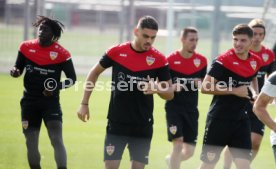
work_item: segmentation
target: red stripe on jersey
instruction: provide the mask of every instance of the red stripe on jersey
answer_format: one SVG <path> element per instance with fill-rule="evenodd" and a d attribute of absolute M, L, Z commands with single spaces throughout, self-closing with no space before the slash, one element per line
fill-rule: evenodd
<path fill-rule="evenodd" d="M 168 64 L 166 59 L 165 56 L 158 51 L 154 48 L 152 47 L 147 51 L 143 52 L 139 52 L 135 51 L 131 48 L 131 42 L 128 42 L 114 46 L 109 49 L 108 49 L 106 53 L 109 58 L 130 70 L 135 72 L 154 69 L 162 67 Z"/>
<path fill-rule="evenodd" d="M 58 43 L 54 42 L 51 46 L 45 47 L 41 47 L 39 44 L 38 39 L 34 39 L 34 40 L 25 41 L 21 43 L 19 51 L 23 53 L 25 57 L 37 64 L 39 65 L 43 65 L 56 64 L 61 63 L 67 60 L 71 57 L 69 52 L 60 45 Z"/>
<path fill-rule="evenodd" d="M 190 75 L 197 72 L 201 70 L 207 66 L 207 59 L 203 56 L 199 54 L 194 52 L 194 53 L 191 58 L 184 58 L 180 55 L 179 51 L 176 51 L 169 55 L 167 59 L 169 64 L 169 67 L 170 69 L 183 74 L 186 75 Z"/>
<path fill-rule="evenodd" d="M 247 77 L 245 78 L 252 76 L 257 73 L 261 66 L 262 66 L 262 62 L 260 58 L 252 53 L 248 53 L 250 54 L 250 57 L 248 59 L 244 60 L 241 59 L 235 54 L 234 49 L 230 49 L 223 54 L 218 57 L 217 60 L 219 62 L 226 68 L 231 71 L 243 77 Z"/>
<path fill-rule="evenodd" d="M 273 61 L 274 63 L 275 57 L 274 52 L 271 50 L 263 46 L 262 46 L 261 50 L 259 52 L 255 52 L 251 50 L 250 52 L 253 53 L 259 57 L 263 62 L 263 66 L 266 66 L 272 63 Z"/>

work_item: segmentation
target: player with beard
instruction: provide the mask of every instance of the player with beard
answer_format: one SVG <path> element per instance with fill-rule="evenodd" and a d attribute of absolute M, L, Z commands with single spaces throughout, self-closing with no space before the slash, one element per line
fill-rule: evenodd
<path fill-rule="evenodd" d="M 132 169 L 143 169 L 148 162 L 148 158 L 153 130 L 153 94 L 157 94 L 162 98 L 166 100 L 172 99 L 174 94 L 171 85 L 171 81 L 166 58 L 158 51 L 152 47 L 154 41 L 158 30 L 158 23 L 152 16 L 145 16 L 139 19 L 137 26 L 134 30 L 135 37 L 133 41 L 113 46 L 106 52 L 98 63 L 92 68 L 87 77 L 86 81 L 86 85 L 80 107 L 77 113 L 79 118 L 83 121 L 87 121 L 90 116 L 88 104 L 93 88 L 91 84 L 95 84 L 100 74 L 107 68 L 112 67 L 112 89 L 108 113 L 108 121 L 106 129 L 106 134 L 104 146 L 104 160 L 106 169 L 118 169 L 121 161 L 122 155 L 127 144 L 128 145 Z"/>

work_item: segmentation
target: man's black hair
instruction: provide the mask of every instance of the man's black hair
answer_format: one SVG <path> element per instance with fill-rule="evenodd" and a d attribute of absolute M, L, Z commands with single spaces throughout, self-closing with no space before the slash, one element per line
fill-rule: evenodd
<path fill-rule="evenodd" d="M 137 27 L 138 28 L 144 29 L 145 28 L 156 30 L 158 30 L 158 23 L 156 19 L 154 17 L 150 16 L 143 16 L 145 17 L 141 17 L 138 22 Z"/>
<path fill-rule="evenodd" d="M 48 18 L 49 17 L 42 16 L 38 15 L 40 16 L 37 16 L 37 20 L 34 24 L 33 22 L 33 26 L 38 27 L 39 27 L 40 24 L 43 23 L 49 26 L 50 27 L 51 27 L 53 34 L 53 41 L 58 41 L 61 36 L 62 31 L 63 33 L 64 26 L 60 21 Z"/>
<path fill-rule="evenodd" d="M 233 28 L 232 35 L 238 35 L 243 34 L 248 35 L 249 38 L 252 38 L 253 36 L 253 30 L 246 24 L 239 24 L 237 25 Z"/>

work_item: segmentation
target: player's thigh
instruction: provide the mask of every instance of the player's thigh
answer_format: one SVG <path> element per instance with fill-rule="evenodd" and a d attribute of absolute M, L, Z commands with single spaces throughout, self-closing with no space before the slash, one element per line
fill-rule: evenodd
<path fill-rule="evenodd" d="M 43 102 L 44 107 L 43 108 L 43 119 L 46 125 L 50 121 L 58 121 L 62 122 L 62 112 L 60 104 L 58 99 L 48 99 Z"/>
<path fill-rule="evenodd" d="M 105 161 L 116 160 L 121 160 L 123 152 L 124 152 L 125 147 L 127 144 L 127 137 L 123 136 L 116 135 L 110 134 L 107 133 L 105 137 L 104 150 L 104 159 Z"/>
<path fill-rule="evenodd" d="M 180 114 L 186 113 L 184 112 L 174 110 L 166 109 L 166 114 L 167 130 L 168 140 L 171 141 L 176 140 L 174 139 L 182 138 L 183 136 L 183 128 L 185 121 L 184 116 Z"/>
<path fill-rule="evenodd" d="M 144 164 L 148 164 L 148 159 L 151 143 L 151 138 L 135 137 L 129 137 L 128 146 L 129 151 L 130 155 L 131 161 L 136 161 Z"/>
<path fill-rule="evenodd" d="M 197 141 L 198 131 L 198 111 L 196 110 L 194 111 L 190 111 L 186 114 L 184 116 L 183 134 L 183 141 L 186 143 L 193 144 L 195 145 Z"/>
<path fill-rule="evenodd" d="M 250 169 L 250 160 L 246 159 L 235 158 L 234 161 L 235 164 L 237 169 Z"/>
<path fill-rule="evenodd" d="M 262 137 L 264 135 L 265 127 L 263 123 L 259 120 L 253 112 L 251 112 L 249 116 L 250 118 L 251 133 L 255 133 L 261 136 Z"/>
<path fill-rule="evenodd" d="M 226 146 L 229 139 L 230 138 L 229 133 L 231 133 L 231 123 L 227 121 L 223 120 L 215 119 L 208 117 L 206 123 L 204 136 L 203 140 L 203 144 L 201 156 L 201 160 L 206 163 L 209 164 L 214 164 L 219 160 L 221 152 L 225 146 Z"/>
<path fill-rule="evenodd" d="M 40 130 L 42 119 L 42 112 L 39 105 L 39 102 L 32 98 L 29 98 L 23 97 L 20 102 L 21 108 L 21 118 L 23 133 L 28 132 L 31 130 Z"/>
<path fill-rule="evenodd" d="M 245 119 L 235 122 L 235 124 L 233 128 L 235 128 L 230 141 L 229 142 L 228 146 L 233 158 L 250 160 L 251 158 L 251 146 L 252 148 L 251 140 L 250 123 L 248 119 Z"/>

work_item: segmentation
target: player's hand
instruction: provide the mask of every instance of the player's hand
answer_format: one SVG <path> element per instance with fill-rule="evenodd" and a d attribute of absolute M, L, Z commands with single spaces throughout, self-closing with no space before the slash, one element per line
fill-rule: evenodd
<path fill-rule="evenodd" d="M 248 86 L 242 85 L 244 86 L 240 86 L 236 88 L 233 88 L 234 95 L 238 96 L 239 97 L 248 98 L 246 99 L 251 99 L 249 95 L 248 88 Z"/>
<path fill-rule="evenodd" d="M 84 122 L 87 122 L 90 118 L 89 108 L 88 105 L 81 104 L 79 110 L 77 112 L 78 118 Z"/>
<path fill-rule="evenodd" d="M 147 78 L 148 82 L 142 84 L 144 85 L 144 86 L 142 90 L 145 95 L 150 95 L 158 92 L 158 81 L 159 83 L 158 77 L 155 82 L 153 78 L 150 78 L 150 76 L 147 76 Z"/>
<path fill-rule="evenodd" d="M 48 97 L 53 96 L 53 91 L 50 91 L 46 89 L 42 92 L 44 96 Z"/>
<path fill-rule="evenodd" d="M 256 100 L 258 96 L 259 95 L 253 95 L 250 99 L 250 103 L 253 105 Z"/>
<path fill-rule="evenodd" d="M 10 71 L 10 75 L 13 77 L 18 77 L 22 74 L 20 74 L 20 70 L 15 67 L 13 67 Z"/>

